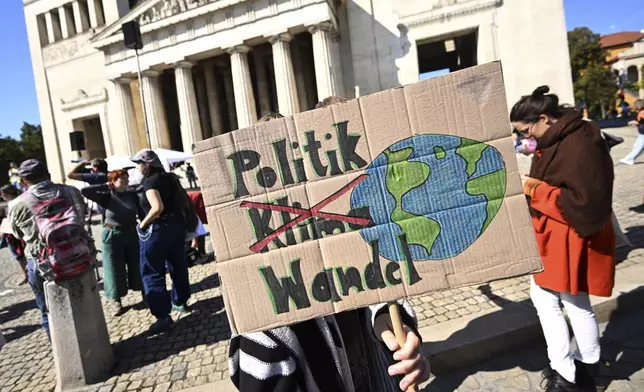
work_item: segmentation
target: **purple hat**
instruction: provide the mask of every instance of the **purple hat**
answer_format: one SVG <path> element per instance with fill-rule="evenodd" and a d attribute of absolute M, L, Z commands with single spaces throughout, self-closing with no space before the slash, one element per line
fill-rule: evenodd
<path fill-rule="evenodd" d="M 35 179 L 40 179 L 47 176 L 49 174 L 47 168 L 45 164 L 35 159 L 29 159 L 22 162 L 19 168 L 19 176 L 24 179 L 28 180 Z"/>

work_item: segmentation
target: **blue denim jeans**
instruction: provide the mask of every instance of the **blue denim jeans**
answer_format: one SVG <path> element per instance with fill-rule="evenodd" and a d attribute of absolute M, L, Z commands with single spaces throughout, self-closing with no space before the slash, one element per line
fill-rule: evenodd
<path fill-rule="evenodd" d="M 186 234 L 186 227 L 184 217 L 179 214 L 168 215 L 154 221 L 143 231 L 137 228 L 140 244 L 140 269 L 145 295 L 150 311 L 156 318 L 161 319 L 169 317 L 172 303 L 184 306 L 190 297 L 190 289 L 186 254 L 184 246 Z M 166 288 L 166 270 L 170 275 L 173 283 L 171 297 Z"/>
<path fill-rule="evenodd" d="M 641 155 L 644 150 L 644 135 L 640 134 L 637 138 L 633 146 L 632 151 L 622 160 L 633 162 Z"/>
<path fill-rule="evenodd" d="M 41 320 L 42 326 L 50 339 L 51 339 L 48 316 L 48 311 L 45 298 L 44 285 L 45 280 L 39 272 L 37 268 L 37 261 L 33 259 L 28 259 L 27 272 L 27 278 L 30 286 L 35 295 L 36 304 L 41 313 Z"/>

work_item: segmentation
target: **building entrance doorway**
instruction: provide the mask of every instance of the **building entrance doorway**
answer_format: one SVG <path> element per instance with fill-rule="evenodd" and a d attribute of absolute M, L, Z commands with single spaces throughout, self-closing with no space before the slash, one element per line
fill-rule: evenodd
<path fill-rule="evenodd" d="M 107 157 L 101 122 L 99 115 L 92 116 L 73 120 L 73 126 L 74 130 L 84 132 L 85 149 L 81 153 L 81 157 L 86 160 L 90 160 L 96 158 L 105 158 Z"/>
<path fill-rule="evenodd" d="M 436 39 L 436 38 L 425 41 L 421 41 L 417 43 L 417 47 L 419 67 L 419 79 L 423 80 L 477 65 L 477 31 L 470 31 Z"/>

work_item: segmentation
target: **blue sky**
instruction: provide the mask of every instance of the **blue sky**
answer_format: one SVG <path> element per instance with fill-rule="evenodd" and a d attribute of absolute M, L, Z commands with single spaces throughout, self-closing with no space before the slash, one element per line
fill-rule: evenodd
<path fill-rule="evenodd" d="M 40 123 L 29 50 L 22 8 L 22 0 L 0 0 L 0 53 L 3 53 L 3 58 L 0 62 L 0 73 L 3 77 L 0 96 L 0 135 L 18 136 L 20 127 L 23 121 L 34 123 Z M 619 31 L 644 29 L 644 8 L 641 0 L 564 0 L 567 26 L 569 30 L 576 27 L 587 26 L 597 33 L 606 34 Z M 539 0 L 521 0 L 525 1 L 541 1 Z"/>

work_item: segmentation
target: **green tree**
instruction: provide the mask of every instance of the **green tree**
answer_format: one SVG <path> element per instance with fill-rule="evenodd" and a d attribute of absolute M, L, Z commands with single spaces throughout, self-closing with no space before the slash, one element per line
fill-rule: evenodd
<path fill-rule="evenodd" d="M 568 32 L 568 39 L 572 76 L 576 101 L 585 103 L 589 111 L 589 116 L 595 118 L 604 116 L 606 108 L 610 106 L 615 100 L 615 96 L 618 87 L 614 76 L 605 63 L 607 53 L 599 45 L 600 35 L 593 33 L 588 27 L 581 27 Z"/>
<path fill-rule="evenodd" d="M 21 128 L 20 145 L 26 159 L 31 158 L 37 159 L 46 163 L 44 146 L 42 134 L 42 129 L 40 125 L 34 125 L 24 122 Z"/>
<path fill-rule="evenodd" d="M 4 184 L 8 183 L 8 175 L 9 165 L 12 161 L 18 164 L 27 159 L 32 158 L 45 162 L 45 154 L 44 145 L 42 137 L 42 130 L 40 125 L 35 125 L 24 122 L 21 128 L 20 140 L 7 136 L 0 136 L 0 184 Z"/>

